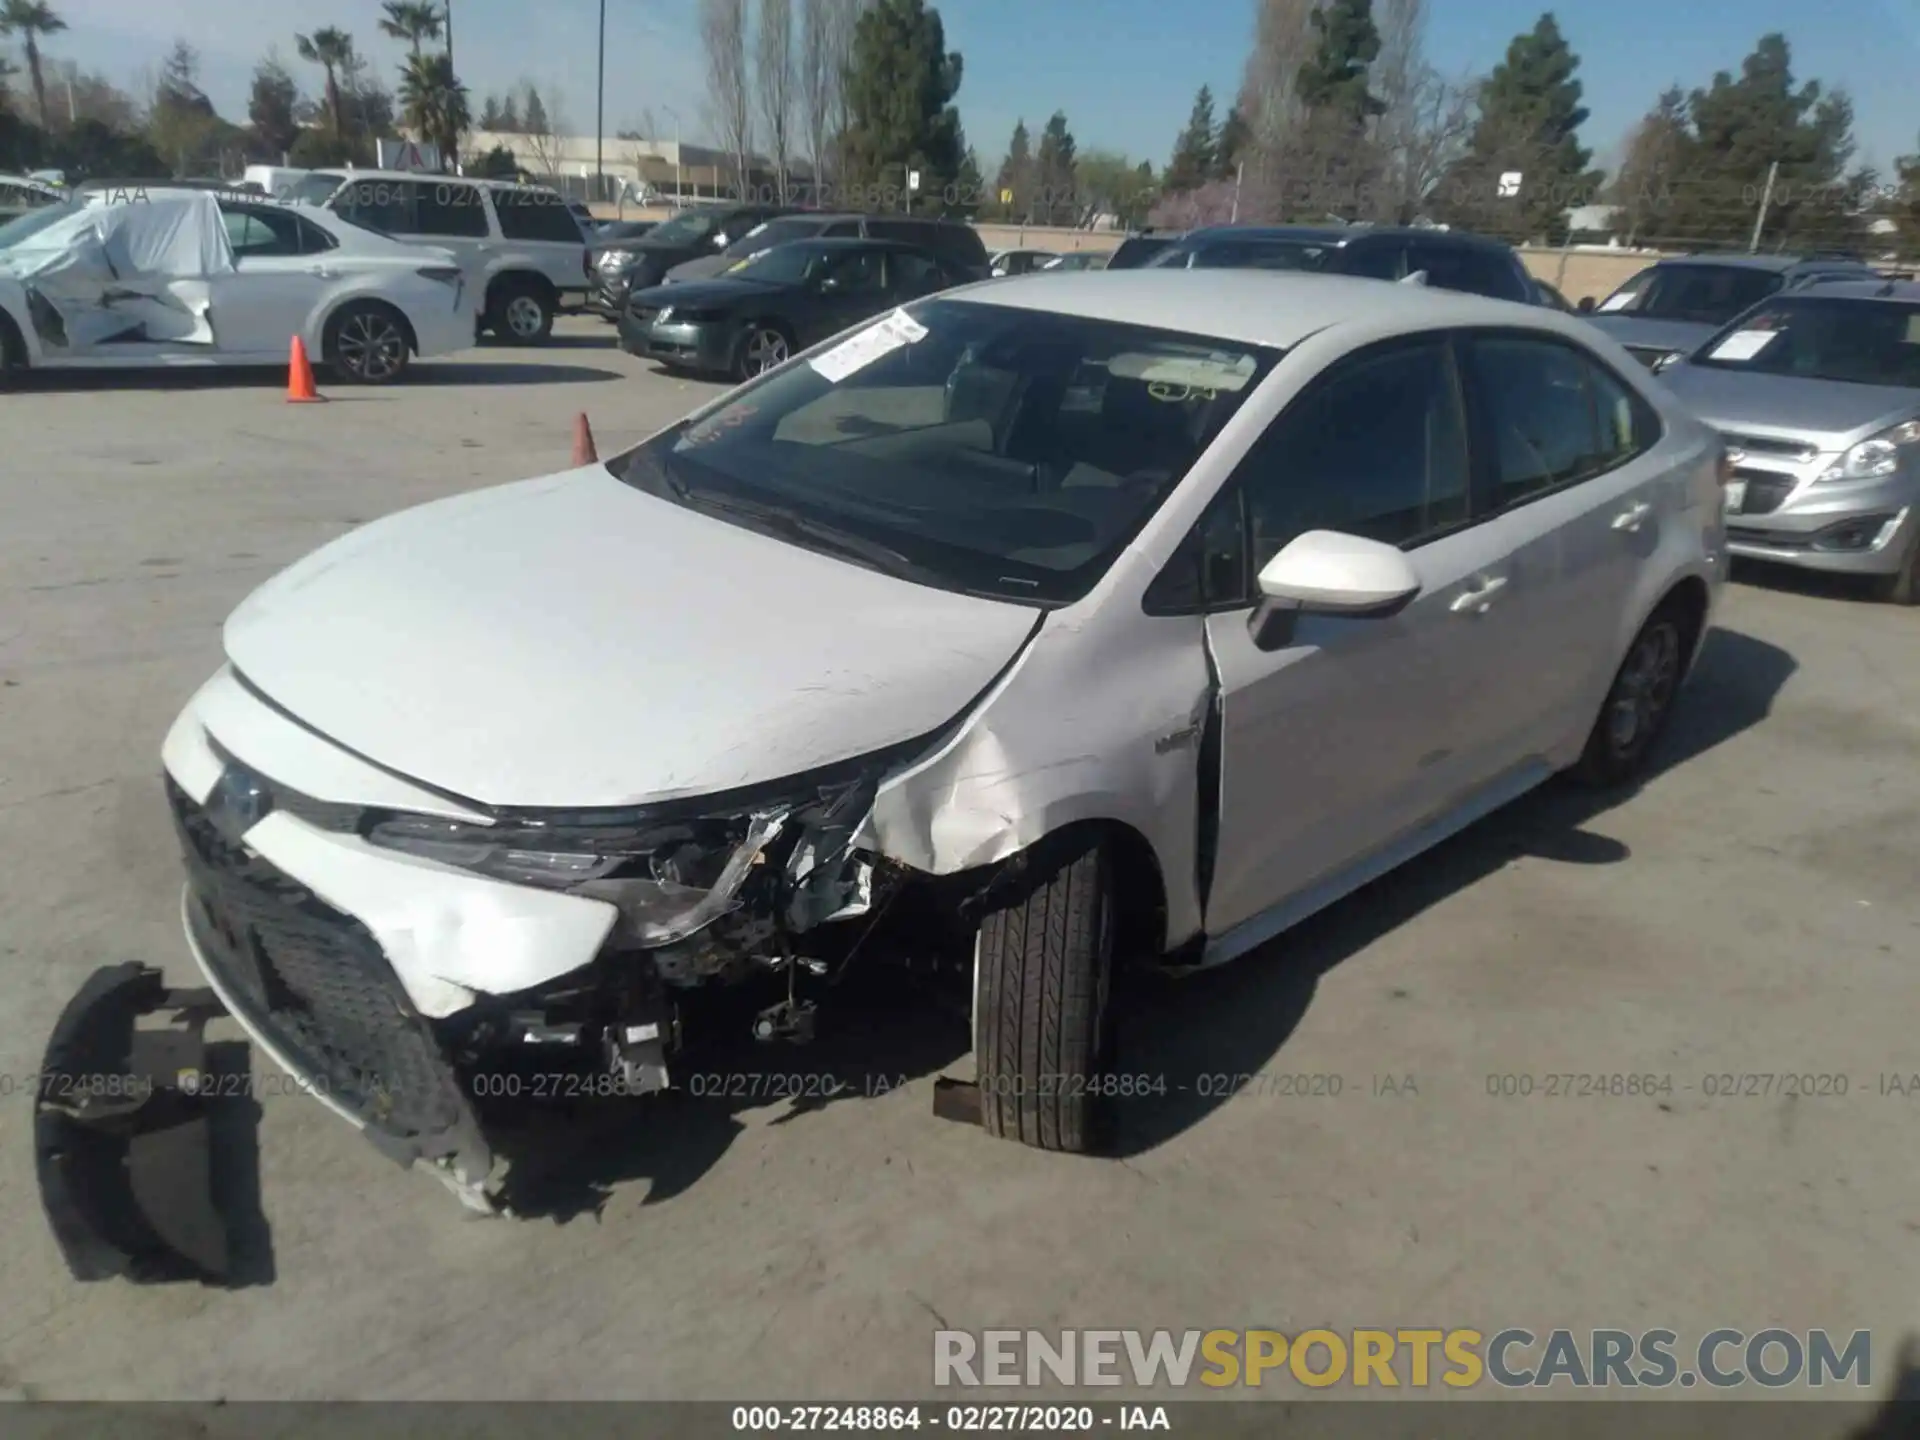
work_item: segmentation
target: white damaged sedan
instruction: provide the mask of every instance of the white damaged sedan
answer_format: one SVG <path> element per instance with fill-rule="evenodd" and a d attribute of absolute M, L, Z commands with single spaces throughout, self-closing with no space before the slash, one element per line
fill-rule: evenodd
<path fill-rule="evenodd" d="M 284 205 L 259 195 L 155 187 L 93 192 L 0 225 L 0 374 L 23 369 L 100 369 L 285 363 L 293 337 L 340 378 L 370 385 L 397 379 L 414 357 L 443 356 L 474 345 L 478 294 L 451 253 L 389 239 L 325 212 Z"/>
<path fill-rule="evenodd" d="M 706 989 L 762 986 L 755 1036 L 796 1039 L 854 952 L 931 962 L 970 987 L 981 1119 L 989 1131 L 1055 1150 L 1095 1149 L 1112 1063 L 1110 976 L 1129 955 L 1190 967 L 1233 958 L 1563 769 L 1610 784 L 1640 773 L 1709 624 L 1724 562 L 1719 443 L 1611 342 L 1569 316 L 1442 291 L 1267 272 L 1146 271 L 1012 278 L 931 297 L 809 351 L 606 463 L 441 501 L 365 526 L 264 585 L 226 623 L 226 664 L 193 698 L 164 742 L 167 793 L 186 853 L 185 927 L 197 962 L 254 1039 L 394 1158 L 434 1166 L 473 1205 L 493 1204 L 505 1179 L 474 1079 L 532 1051 L 636 1094 L 672 1085 Z"/>

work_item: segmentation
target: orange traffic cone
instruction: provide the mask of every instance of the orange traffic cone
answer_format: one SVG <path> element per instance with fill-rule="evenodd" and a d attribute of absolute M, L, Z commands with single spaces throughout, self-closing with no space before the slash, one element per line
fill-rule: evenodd
<path fill-rule="evenodd" d="M 598 458 L 587 415 L 583 412 L 577 414 L 573 425 L 572 464 L 577 467 L 597 463 Z"/>
<path fill-rule="evenodd" d="M 317 393 L 312 369 L 302 338 L 296 334 L 291 340 L 287 399 L 288 403 L 314 403 L 323 401 L 325 397 Z"/>

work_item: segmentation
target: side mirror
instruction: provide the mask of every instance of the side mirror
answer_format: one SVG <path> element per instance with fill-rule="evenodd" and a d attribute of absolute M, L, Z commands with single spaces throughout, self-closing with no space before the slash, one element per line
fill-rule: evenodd
<path fill-rule="evenodd" d="M 1576 307 L 1577 312 L 1581 314 L 1588 314 L 1593 312 L 1597 306 L 1593 296 L 1582 296 L 1578 301 Z"/>
<path fill-rule="evenodd" d="M 1255 643 L 1262 650 L 1276 649 L 1290 642 L 1298 615 L 1314 614 L 1359 618 L 1383 618 L 1398 613 L 1420 593 L 1423 583 L 1404 553 L 1393 545 L 1336 531 L 1316 530 L 1300 534 L 1269 561 L 1257 578 L 1260 600 L 1249 623 Z"/>

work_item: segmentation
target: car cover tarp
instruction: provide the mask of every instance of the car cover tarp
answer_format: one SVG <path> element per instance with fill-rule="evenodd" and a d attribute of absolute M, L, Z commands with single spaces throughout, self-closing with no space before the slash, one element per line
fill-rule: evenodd
<path fill-rule="evenodd" d="M 27 292 L 28 310 L 43 345 L 76 354 L 112 342 L 169 342 L 211 344 L 214 337 L 206 319 L 209 280 L 232 273 L 232 254 L 216 198 L 206 193 L 148 193 L 104 192 L 82 208 L 0 254 L 0 272 L 19 281 Z"/>

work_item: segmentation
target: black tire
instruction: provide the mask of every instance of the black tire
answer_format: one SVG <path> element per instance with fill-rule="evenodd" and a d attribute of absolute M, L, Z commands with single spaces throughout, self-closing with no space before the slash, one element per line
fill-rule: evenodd
<path fill-rule="evenodd" d="M 507 277 L 497 282 L 490 290 L 485 318 L 487 327 L 497 339 L 510 344 L 537 344 L 545 342 L 551 334 L 557 307 L 551 288 L 540 281 L 527 277 Z"/>
<path fill-rule="evenodd" d="M 1670 599 L 1659 606 L 1636 635 L 1611 684 L 1582 755 L 1570 773 L 1573 779 L 1591 787 L 1604 788 L 1626 784 L 1644 773 L 1650 755 L 1671 717 L 1673 702 L 1698 640 L 1697 626 L 1684 605 Z"/>
<path fill-rule="evenodd" d="M 28 368 L 29 360 L 24 340 L 11 318 L 0 312 L 0 389 L 9 388 Z"/>
<path fill-rule="evenodd" d="M 1880 577 L 1875 588 L 1877 597 L 1885 603 L 1900 606 L 1912 606 L 1920 604 L 1920 530 L 1909 539 L 1905 559 L 1899 571 L 1892 575 Z"/>
<path fill-rule="evenodd" d="M 743 329 L 735 345 L 732 370 L 735 380 L 746 381 L 784 361 L 795 349 L 792 335 L 785 325 L 777 321 L 754 321 Z"/>
<path fill-rule="evenodd" d="M 342 381 L 362 385 L 382 385 L 396 382 L 408 369 L 415 343 L 404 316 L 388 304 L 370 301 L 357 301 L 344 305 L 329 319 L 323 335 L 323 359 L 332 373 Z"/>
<path fill-rule="evenodd" d="M 1094 1092 L 1112 1057 L 1110 995 L 1114 904 L 1111 860 L 1096 834 L 1084 833 L 1035 846 L 1002 881 L 1003 891 L 991 897 L 979 924 L 974 1001 L 976 1060 L 982 1124 L 989 1134 L 1052 1151 L 1087 1153 L 1105 1146 L 1109 1109 Z"/>

